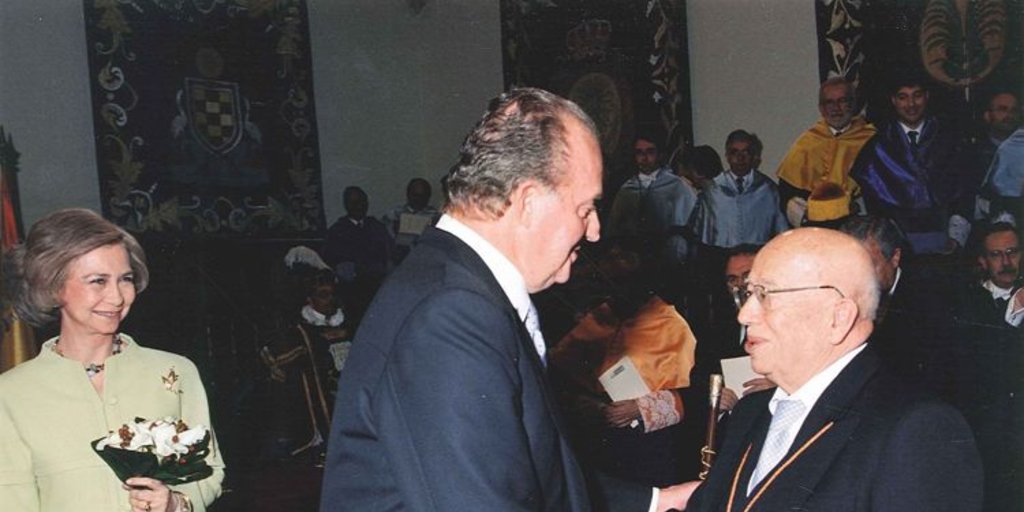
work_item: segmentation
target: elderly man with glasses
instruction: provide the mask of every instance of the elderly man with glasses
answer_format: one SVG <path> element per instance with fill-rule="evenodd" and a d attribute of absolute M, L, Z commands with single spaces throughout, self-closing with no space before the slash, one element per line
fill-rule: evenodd
<path fill-rule="evenodd" d="M 973 430 L 985 468 L 985 511 L 1024 511 L 1024 490 L 1020 484 L 1024 465 L 1024 383 L 1020 368 L 1024 352 L 1020 327 L 1024 314 L 1023 293 L 1014 293 L 1021 288 L 1020 270 L 1021 258 L 1020 239 L 1015 226 L 1005 223 L 981 225 L 975 236 L 977 260 L 983 273 L 981 280 L 974 280 L 961 290 L 955 317 L 959 339 L 965 350 L 957 362 L 957 368 L 965 375 L 960 386 L 964 413 Z"/>
<path fill-rule="evenodd" d="M 748 327 L 746 347 L 754 370 L 775 382 L 778 388 L 749 395 L 737 404 L 711 472 L 690 498 L 686 511 L 738 510 L 763 511 L 956 511 L 979 510 L 981 502 L 981 464 L 967 424 L 957 410 L 905 384 L 882 367 L 868 343 L 880 293 L 869 253 L 854 239 L 840 232 L 816 228 L 803 228 L 784 233 L 767 244 L 756 257 L 744 290 L 739 321 Z"/>
<path fill-rule="evenodd" d="M 779 181 L 779 191 L 782 210 L 786 212 L 792 225 L 798 226 L 807 209 L 807 201 L 812 191 L 822 183 L 827 182 L 838 184 L 847 195 L 854 198 L 859 196 L 859 186 L 848 174 L 861 149 L 875 133 L 875 128 L 857 113 L 856 88 L 843 77 L 832 77 L 821 84 L 819 89 L 818 106 L 821 117 L 816 124 L 799 136 L 789 150 L 776 171 Z"/>

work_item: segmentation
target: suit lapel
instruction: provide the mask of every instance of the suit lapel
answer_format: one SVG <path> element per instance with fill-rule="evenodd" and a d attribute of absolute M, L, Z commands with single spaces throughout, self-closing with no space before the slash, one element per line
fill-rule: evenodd
<path fill-rule="evenodd" d="M 523 379 L 532 378 L 536 379 L 548 415 L 558 434 L 561 457 L 567 475 L 569 495 L 575 506 L 580 505 L 575 501 L 581 497 L 586 497 L 586 490 L 583 482 L 582 471 L 573 455 L 566 436 L 566 430 L 559 416 L 557 406 L 548 384 L 546 370 L 533 344 L 532 338 L 507 296 L 488 266 L 472 248 L 460 239 L 448 232 L 430 226 L 421 237 L 420 245 L 426 245 L 443 252 L 454 264 L 464 267 L 470 273 L 478 278 L 482 289 L 493 296 L 495 300 L 503 304 L 507 313 L 514 323 L 518 325 L 518 337 L 523 353 L 529 360 L 527 367 L 533 370 L 522 374 Z"/>
<path fill-rule="evenodd" d="M 519 339 L 524 347 L 524 352 L 541 374 L 545 374 L 545 368 L 533 344 L 532 338 L 506 294 L 489 268 L 479 255 L 468 245 L 457 237 L 446 231 L 429 226 L 424 232 L 420 242 L 434 247 L 446 254 L 455 264 L 465 267 L 469 272 L 480 280 L 481 285 L 497 301 L 502 303 L 507 314 L 513 321 L 519 325 Z"/>
<path fill-rule="evenodd" d="M 863 416 L 859 409 L 861 392 L 866 384 L 879 370 L 878 356 L 868 346 L 851 361 L 823 393 L 807 417 L 784 460 L 788 459 L 815 436 L 827 428 L 776 480 L 773 485 L 788 492 L 774 493 L 769 489 L 761 499 L 758 508 L 763 510 L 802 509 L 805 502 L 812 496 L 820 481 L 827 473 L 834 460 L 843 450 L 860 424 Z M 794 490 L 806 490 L 799 493 Z"/>

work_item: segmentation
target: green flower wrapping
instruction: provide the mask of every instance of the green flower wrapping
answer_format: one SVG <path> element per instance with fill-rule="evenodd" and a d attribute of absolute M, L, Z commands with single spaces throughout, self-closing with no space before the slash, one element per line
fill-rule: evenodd
<path fill-rule="evenodd" d="M 205 461 L 210 452 L 211 433 L 207 427 L 200 425 L 190 429 L 183 421 L 170 418 L 151 421 L 137 417 L 133 423 L 123 425 L 116 431 L 91 443 L 92 448 L 107 464 L 122 482 L 137 476 L 152 478 L 169 485 L 178 485 L 203 479 L 212 475 L 212 469 Z"/>

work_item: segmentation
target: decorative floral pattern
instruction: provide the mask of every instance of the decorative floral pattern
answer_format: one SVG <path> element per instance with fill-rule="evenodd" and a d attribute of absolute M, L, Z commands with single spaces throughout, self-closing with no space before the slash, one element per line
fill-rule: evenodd
<path fill-rule="evenodd" d="M 132 231 L 221 236 L 240 235 L 274 237 L 306 236 L 325 229 L 305 1 L 241 2 L 222 0 L 95 0 L 85 8 L 101 192 L 105 216 Z"/>

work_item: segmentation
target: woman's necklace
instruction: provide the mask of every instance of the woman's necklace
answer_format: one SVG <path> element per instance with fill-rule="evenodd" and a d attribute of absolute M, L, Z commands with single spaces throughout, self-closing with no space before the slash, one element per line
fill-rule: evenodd
<path fill-rule="evenodd" d="M 84 368 L 88 378 L 92 379 L 93 378 L 100 373 L 104 371 L 105 367 L 105 363 L 87 363 Z M 114 338 L 112 345 L 112 356 L 121 353 L 123 346 L 123 342 L 119 333 Z M 62 357 L 65 357 L 63 352 L 59 346 L 60 338 L 58 338 L 53 345 L 53 350 Z"/>

